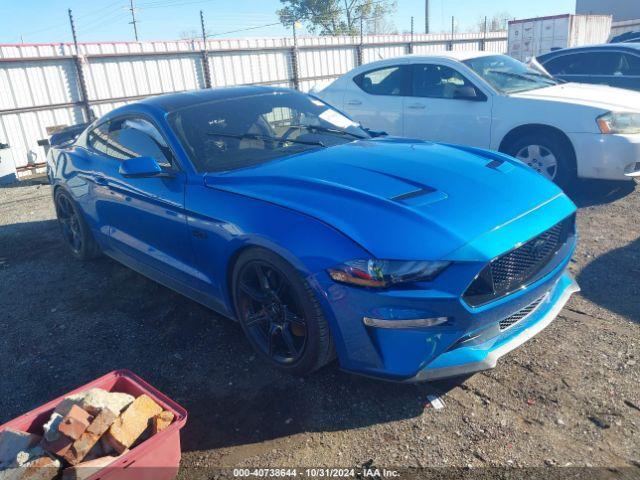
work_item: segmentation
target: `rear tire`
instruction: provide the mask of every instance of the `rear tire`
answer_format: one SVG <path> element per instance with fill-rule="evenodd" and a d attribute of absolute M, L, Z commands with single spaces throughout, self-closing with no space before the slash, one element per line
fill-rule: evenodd
<path fill-rule="evenodd" d="M 541 131 L 528 133 L 515 139 L 504 147 L 504 152 L 524 162 L 536 171 L 557 184 L 563 188 L 567 188 L 574 184 L 577 176 L 574 153 L 566 140 L 558 133 Z"/>
<path fill-rule="evenodd" d="M 74 257 L 83 261 L 89 260 L 100 256 L 100 249 L 92 234 L 80 209 L 72 198 L 71 195 L 61 188 L 55 190 L 54 201 L 58 222 L 60 226 L 64 242 Z"/>
<path fill-rule="evenodd" d="M 237 317 L 250 344 L 260 357 L 272 366 L 290 374 L 299 375 L 306 375 L 326 365 L 334 356 L 333 343 L 330 330 L 317 298 L 307 282 L 302 278 L 296 269 L 276 254 L 263 248 L 256 247 L 243 252 L 235 263 L 232 274 L 232 288 L 234 305 Z"/>

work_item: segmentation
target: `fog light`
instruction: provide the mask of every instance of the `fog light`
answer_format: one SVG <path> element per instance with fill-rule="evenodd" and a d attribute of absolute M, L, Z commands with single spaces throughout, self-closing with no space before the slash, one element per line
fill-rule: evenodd
<path fill-rule="evenodd" d="M 391 329 L 398 329 L 417 328 L 432 327 L 446 323 L 449 319 L 449 317 L 438 317 L 418 319 L 396 320 L 387 320 L 364 317 L 363 319 L 363 323 L 368 326 L 373 327 Z"/>

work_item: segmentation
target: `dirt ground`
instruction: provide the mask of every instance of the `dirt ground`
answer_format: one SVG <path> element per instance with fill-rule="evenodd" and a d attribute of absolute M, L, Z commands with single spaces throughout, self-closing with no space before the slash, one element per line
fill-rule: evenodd
<path fill-rule="evenodd" d="M 0 189 L 0 424 L 108 371 L 121 368 L 131 369 L 189 409 L 189 420 L 182 432 L 182 478 L 197 468 L 229 467 L 353 467 L 365 464 L 381 467 L 420 466 L 494 467 L 587 466 L 621 469 L 633 476 L 640 475 L 640 189 L 633 184 L 583 183 L 574 197 L 579 206 L 580 245 L 570 267 L 582 288 L 545 332 L 501 360 L 496 369 L 453 381 L 416 385 L 397 385 L 345 374 L 334 363 L 304 380 L 280 374 L 258 362 L 237 325 L 106 258 L 85 264 L 76 261 L 64 250 L 55 221 L 49 186 L 33 183 Z M 426 407 L 428 393 L 440 393 L 446 408 L 439 410 Z"/>

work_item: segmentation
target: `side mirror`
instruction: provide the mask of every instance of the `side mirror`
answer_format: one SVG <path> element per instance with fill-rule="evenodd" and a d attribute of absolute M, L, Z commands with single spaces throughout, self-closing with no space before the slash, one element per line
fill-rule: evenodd
<path fill-rule="evenodd" d="M 360 126 L 363 130 L 367 132 L 372 138 L 376 138 L 384 136 L 388 136 L 388 133 L 384 131 L 380 131 L 372 130 L 371 129 Z"/>
<path fill-rule="evenodd" d="M 484 95 L 477 91 L 476 87 L 468 86 L 463 86 L 457 88 L 454 92 L 453 97 L 454 99 L 474 101 L 484 101 L 485 99 Z"/>
<path fill-rule="evenodd" d="M 129 159 L 123 160 L 119 168 L 119 173 L 123 176 L 129 178 L 140 178 L 163 177 L 172 177 L 172 174 L 163 170 L 154 158 L 150 157 L 135 157 Z"/>

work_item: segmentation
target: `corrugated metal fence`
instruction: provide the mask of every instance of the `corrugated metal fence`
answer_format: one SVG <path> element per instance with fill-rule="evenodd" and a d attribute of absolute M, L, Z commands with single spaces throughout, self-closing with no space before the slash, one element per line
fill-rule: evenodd
<path fill-rule="evenodd" d="M 76 54 L 72 44 L 0 45 L 0 143 L 9 144 L 11 156 L 18 172 L 23 172 L 45 160 L 45 150 L 39 143 L 57 127 L 85 122 L 90 108 L 97 117 L 120 105 L 151 95 L 202 88 L 247 84 L 259 84 L 290 87 L 308 91 L 315 85 L 322 86 L 360 64 L 409 53 L 424 53 L 442 50 L 483 50 L 504 53 L 507 48 L 505 31 L 477 34 L 381 35 L 358 37 L 308 37 L 269 39 L 208 40 L 205 51 L 203 41 L 83 43 Z M 82 70 L 85 83 L 81 82 L 78 69 Z"/>

